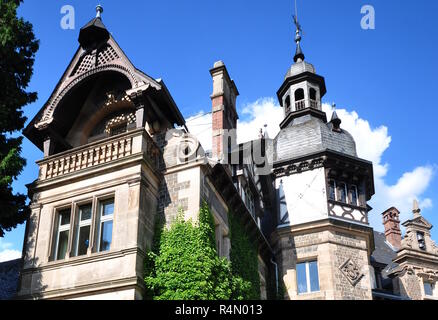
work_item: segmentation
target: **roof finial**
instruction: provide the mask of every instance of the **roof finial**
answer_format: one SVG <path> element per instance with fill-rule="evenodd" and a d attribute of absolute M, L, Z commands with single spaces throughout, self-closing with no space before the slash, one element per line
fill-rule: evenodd
<path fill-rule="evenodd" d="M 417 199 L 414 199 L 413 206 L 413 208 L 414 218 L 418 218 L 421 217 L 421 208 L 420 210 L 419 205 Z"/>
<path fill-rule="evenodd" d="M 333 114 L 332 112 L 332 117 L 330 122 L 332 123 L 333 127 L 333 131 L 338 132 L 342 132 L 340 126 L 342 122 L 340 118 L 338 116 L 336 112 L 336 105 L 334 102 L 332 105 Z"/>
<path fill-rule="evenodd" d="M 101 16 L 103 12 L 104 11 L 102 6 L 99 4 L 98 6 L 97 4 L 96 10 L 97 14 L 96 12 L 96 18 L 101 18 Z"/>
<path fill-rule="evenodd" d="M 301 49 L 300 43 L 302 38 L 301 39 L 301 34 L 302 30 L 301 26 L 298 21 L 298 14 L 297 5 L 297 1 L 295 0 L 295 8 L 294 23 L 296 27 L 296 33 L 295 40 L 297 48 L 296 47 L 296 52 L 294 57 L 294 61 L 295 63 L 304 61 L 305 57 Z"/>

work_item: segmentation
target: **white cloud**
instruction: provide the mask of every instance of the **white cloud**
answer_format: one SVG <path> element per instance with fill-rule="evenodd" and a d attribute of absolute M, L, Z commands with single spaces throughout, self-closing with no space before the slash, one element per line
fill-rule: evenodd
<path fill-rule="evenodd" d="M 3 262 L 13 260 L 20 258 L 21 258 L 22 254 L 20 251 L 16 250 L 12 250 L 10 249 L 14 246 L 13 245 L 12 243 L 7 243 L 3 241 L 0 237 L 0 262 Z"/>
<path fill-rule="evenodd" d="M 341 127 L 351 133 L 355 139 L 359 157 L 373 162 L 376 193 L 369 204 L 375 209 L 370 213 L 370 224 L 379 231 L 383 229 L 380 213 L 393 206 L 397 207 L 402 213 L 402 221 L 410 218 L 413 199 L 419 199 L 422 209 L 431 208 L 433 204 L 432 199 L 422 197 L 430 184 L 435 172 L 435 166 L 419 166 L 411 171 L 404 173 L 395 184 L 391 184 L 386 181 L 388 172 L 391 164 L 382 162 L 382 158 L 385 152 L 390 146 L 392 139 L 388 132 L 388 128 L 382 125 L 378 127 L 372 127 L 368 121 L 360 118 L 357 112 L 343 109 L 337 109 L 337 113 L 342 122 Z M 238 125 L 237 134 L 239 143 L 258 138 L 259 131 L 266 123 L 269 136 L 273 138 L 279 133 L 279 125 L 283 118 L 283 111 L 274 98 L 263 98 L 244 106 Z M 196 135 L 206 150 L 211 149 L 211 114 L 200 114 L 187 120 L 187 125 L 190 131 Z M 323 108 L 330 120 L 332 112 L 330 104 L 323 104 Z"/>
<path fill-rule="evenodd" d="M 20 251 L 14 250 L 5 250 L 0 252 L 0 263 L 3 262 L 14 260 L 21 258 L 22 254 Z"/>

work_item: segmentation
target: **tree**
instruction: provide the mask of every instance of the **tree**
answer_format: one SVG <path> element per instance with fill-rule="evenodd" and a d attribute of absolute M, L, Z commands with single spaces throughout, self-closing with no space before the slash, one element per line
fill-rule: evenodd
<path fill-rule="evenodd" d="M 27 162 L 21 156 L 22 137 L 12 137 L 13 133 L 22 130 L 27 119 L 23 114 L 22 107 L 37 100 L 37 94 L 33 92 L 26 92 L 33 73 L 33 66 L 36 53 L 39 47 L 39 41 L 35 39 L 32 24 L 17 17 L 17 8 L 23 0 L 0 0 L 0 237 L 4 237 L 5 231 L 9 231 L 25 221 L 29 215 L 29 209 L 26 203 L 27 196 L 20 194 L 13 194 L 12 183 L 20 174 Z"/>

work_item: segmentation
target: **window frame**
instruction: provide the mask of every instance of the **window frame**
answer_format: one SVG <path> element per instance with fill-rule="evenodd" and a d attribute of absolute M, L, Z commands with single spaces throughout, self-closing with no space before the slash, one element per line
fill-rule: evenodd
<path fill-rule="evenodd" d="M 113 242 L 114 220 L 116 208 L 115 204 L 116 204 L 114 196 L 109 196 L 107 197 L 98 199 L 97 204 L 97 213 L 95 221 L 96 225 L 95 230 L 96 228 L 95 248 L 95 253 L 100 253 L 107 252 L 111 251 Z M 108 221 L 112 221 L 112 234 L 110 246 L 109 250 L 103 250 L 100 248 L 101 244 L 101 239 L 102 225 L 106 222 L 110 222 Z M 104 203 L 108 202 L 112 201 L 113 207 L 114 207 L 112 215 L 104 216 L 102 220 L 102 218 Z"/>
<path fill-rule="evenodd" d="M 348 187 L 348 199 L 350 204 L 354 206 L 358 206 L 360 205 L 359 194 L 358 188 L 356 185 L 352 184 L 351 183 Z M 354 204 L 353 201 L 353 192 L 354 192 L 356 196 L 356 200 Z"/>
<path fill-rule="evenodd" d="M 69 250 L 71 238 L 72 230 L 72 206 L 66 206 L 55 209 L 55 214 L 54 237 L 54 242 L 52 247 L 51 261 L 62 261 L 66 260 L 69 255 Z M 65 254 L 62 259 L 58 258 L 59 254 L 58 249 L 59 251 L 59 242 L 60 234 L 68 230 L 67 249 Z M 68 210 L 70 211 L 70 219 L 69 224 L 61 225 L 62 218 L 61 220 L 60 214 Z"/>
<path fill-rule="evenodd" d="M 71 257 L 80 257 L 88 255 L 92 246 L 93 225 L 95 220 L 94 209 L 95 208 L 93 200 L 89 200 L 87 201 L 82 201 L 75 204 L 76 211 L 74 215 L 75 219 L 74 224 L 74 234 L 72 238 L 72 252 Z M 79 240 L 81 227 L 89 226 L 90 228 L 88 249 L 86 254 L 79 255 L 78 251 L 79 247 Z M 81 208 L 87 206 L 91 206 L 91 214 L 90 219 L 85 221 L 81 221 Z"/>
<path fill-rule="evenodd" d="M 328 199 L 332 201 L 337 201 L 338 197 L 337 192 L 337 183 L 335 179 L 329 179 L 328 182 Z M 332 186 L 331 187 L 331 182 L 333 182 L 333 189 L 334 199 L 331 198 L 331 194 L 332 194 L 330 189 Z"/>
<path fill-rule="evenodd" d="M 297 293 L 299 296 L 321 292 L 320 281 L 319 262 L 317 258 L 315 259 L 311 259 L 303 261 L 298 262 L 297 261 L 295 271 L 296 269 L 296 281 Z M 307 291 L 305 292 L 300 293 L 299 290 L 298 267 L 298 265 L 305 265 L 306 285 Z M 316 263 L 317 270 L 318 290 L 312 291 L 311 281 L 310 266 L 311 263 Z"/>
<path fill-rule="evenodd" d="M 423 286 L 424 296 L 427 298 L 437 298 L 436 295 L 436 282 L 432 283 L 433 282 L 425 281 L 423 279 Z M 430 285 L 431 293 L 430 295 L 426 293 L 426 287 L 425 289 L 426 284 Z"/>
<path fill-rule="evenodd" d="M 337 186 L 338 194 L 338 199 L 337 201 L 342 203 L 349 204 L 348 197 L 348 184 L 345 182 L 341 182 L 343 181 L 339 182 Z M 341 192 L 342 189 L 344 190 L 345 194 L 345 201 L 342 199 Z M 342 187 L 343 184 L 344 188 L 342 188 Z"/>

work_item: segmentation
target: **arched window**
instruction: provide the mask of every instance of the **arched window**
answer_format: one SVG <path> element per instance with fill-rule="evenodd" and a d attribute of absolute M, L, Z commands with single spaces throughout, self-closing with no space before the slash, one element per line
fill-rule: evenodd
<path fill-rule="evenodd" d="M 288 95 L 285 101 L 285 111 L 287 115 L 290 111 L 291 102 L 290 100 L 290 96 Z"/>
<path fill-rule="evenodd" d="M 294 96 L 295 94 L 295 103 L 296 111 L 303 110 L 305 107 L 304 94 L 304 90 L 301 88 L 296 90 Z"/>
<path fill-rule="evenodd" d="M 298 88 L 295 92 L 295 101 L 305 100 L 304 99 L 304 91 L 301 87 L 299 90 Z"/>

